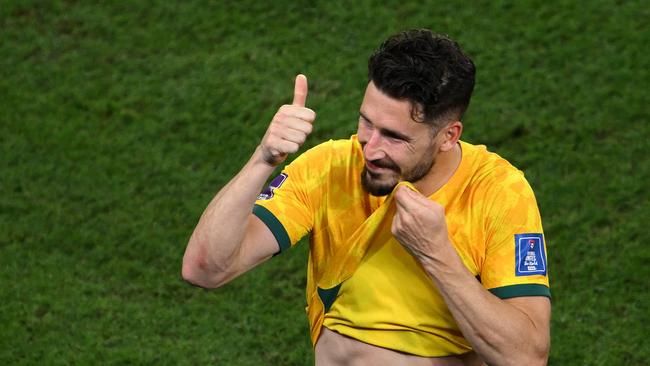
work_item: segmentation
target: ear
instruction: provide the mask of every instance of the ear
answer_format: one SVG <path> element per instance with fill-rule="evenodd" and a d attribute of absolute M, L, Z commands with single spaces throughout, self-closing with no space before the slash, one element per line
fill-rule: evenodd
<path fill-rule="evenodd" d="M 450 123 L 441 130 L 440 133 L 441 142 L 440 149 L 441 152 L 445 152 L 449 151 L 454 148 L 461 136 L 463 128 L 463 123 L 459 121 L 455 121 Z"/>

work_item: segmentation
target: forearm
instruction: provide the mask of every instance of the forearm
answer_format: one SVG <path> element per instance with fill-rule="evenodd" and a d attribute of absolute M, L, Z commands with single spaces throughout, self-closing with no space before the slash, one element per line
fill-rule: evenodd
<path fill-rule="evenodd" d="M 258 147 L 249 161 L 235 177 L 215 196 L 203 213 L 189 241 L 183 260 L 182 277 L 191 283 L 204 287 L 217 287 L 272 256 L 277 247 L 277 242 L 266 226 L 251 214 L 254 203 L 264 184 L 277 165 L 283 162 L 289 154 L 296 153 L 312 131 L 315 112 L 305 107 L 308 88 L 306 76 L 298 75 L 295 79 L 293 105 L 283 105 L 274 116 Z"/>
<path fill-rule="evenodd" d="M 228 276 L 228 272 L 235 263 L 240 248 L 248 227 L 248 221 L 255 201 L 264 184 L 275 168 L 264 162 L 258 147 L 251 158 L 238 174 L 225 186 L 218 193 L 211 201 L 204 211 L 189 241 L 183 260 L 183 276 L 191 282 L 204 287 L 215 287 Z"/>
<path fill-rule="evenodd" d="M 465 337 L 484 361 L 491 365 L 531 365 L 546 364 L 549 344 L 548 328 L 536 323 L 524 312 L 515 306 L 495 296 L 485 289 L 467 269 L 450 244 L 435 258 L 427 258 L 422 261 L 425 269 L 437 286 Z"/>

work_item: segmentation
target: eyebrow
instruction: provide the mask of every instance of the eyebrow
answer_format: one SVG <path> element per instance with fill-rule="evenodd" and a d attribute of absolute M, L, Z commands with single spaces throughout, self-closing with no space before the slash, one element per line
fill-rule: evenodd
<path fill-rule="evenodd" d="M 395 138 L 403 140 L 407 142 L 412 142 L 413 139 L 404 134 L 394 130 L 390 129 L 382 128 L 378 128 L 381 134 L 388 137 Z M 372 124 L 372 121 L 365 115 L 360 111 L 359 112 L 360 117 L 364 119 Z"/>

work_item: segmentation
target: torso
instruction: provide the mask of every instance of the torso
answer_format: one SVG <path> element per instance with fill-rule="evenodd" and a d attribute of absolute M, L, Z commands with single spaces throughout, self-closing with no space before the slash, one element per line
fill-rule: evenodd
<path fill-rule="evenodd" d="M 438 291 L 433 288 L 433 283 L 423 271 L 412 271 L 405 268 L 417 269 L 418 265 L 408 253 L 395 253 L 401 245 L 381 245 L 391 240 L 389 205 L 385 205 L 385 199 L 371 196 L 361 188 L 360 173 L 363 166 L 363 153 L 354 135 L 350 140 L 331 141 L 311 149 L 286 167 L 283 173 L 291 178 L 268 199 L 258 200 L 256 204 L 266 209 L 274 220 L 267 223 L 283 248 L 295 243 L 307 233 L 311 233 L 307 283 L 307 311 L 312 342 L 316 345 L 319 364 L 370 364 L 377 357 L 395 357 L 407 360 L 395 362 L 382 361 L 378 364 L 421 364 L 414 361 L 422 359 L 425 365 L 445 364 L 446 356 L 467 354 L 472 348 L 463 337 Z M 456 250 L 466 266 L 486 288 L 493 289 L 537 283 L 548 286 L 548 279 L 544 276 L 516 277 L 513 269 L 515 257 L 512 234 L 499 221 L 523 217 L 520 223 L 527 233 L 543 232 L 534 197 L 521 173 L 502 159 L 479 146 L 461 143 L 463 158 L 457 170 L 445 186 L 435 192 L 430 198 L 445 207 L 447 225 Z M 382 207 L 385 214 L 364 230 L 357 232 Z M 396 250 L 369 258 L 368 250 L 379 247 Z M 396 264 L 403 264 L 404 269 L 395 274 Z M 455 364 L 471 364 L 453 357 Z M 319 338 L 320 330 L 328 327 L 325 336 Z M 486 213 L 495 213 L 487 220 L 492 226 L 485 223 Z M 397 276 L 415 274 L 417 282 L 411 277 Z M 496 192 L 500 200 L 495 203 Z M 365 240 L 371 235 L 373 240 Z"/>
<path fill-rule="evenodd" d="M 315 348 L 315 362 L 316 366 L 352 366 L 375 365 L 385 365 L 398 366 L 402 365 L 415 366 L 476 366 L 485 365 L 473 351 L 460 356 L 438 357 L 434 358 L 414 356 L 361 342 L 349 337 L 342 335 L 323 327 L 319 338 Z"/>

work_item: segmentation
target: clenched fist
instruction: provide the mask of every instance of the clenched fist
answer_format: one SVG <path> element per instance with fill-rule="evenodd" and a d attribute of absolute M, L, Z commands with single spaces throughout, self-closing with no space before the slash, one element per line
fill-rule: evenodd
<path fill-rule="evenodd" d="M 297 152 L 313 129 L 312 124 L 316 117 L 315 111 L 305 107 L 308 90 L 307 78 L 300 73 L 295 79 L 295 83 L 293 101 L 291 105 L 282 105 L 273 118 L 261 142 L 260 146 L 263 160 L 270 165 L 275 166 L 281 163 L 287 158 L 288 154 Z"/>
<path fill-rule="evenodd" d="M 396 205 L 396 212 L 392 223 L 391 232 L 395 237 L 414 257 L 422 262 L 434 258 L 440 253 L 440 249 L 449 245 L 448 231 L 445 218 L 444 207 L 413 190 L 405 186 L 400 186 L 395 193 Z"/>

